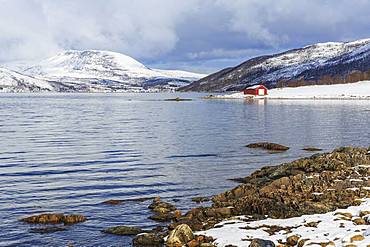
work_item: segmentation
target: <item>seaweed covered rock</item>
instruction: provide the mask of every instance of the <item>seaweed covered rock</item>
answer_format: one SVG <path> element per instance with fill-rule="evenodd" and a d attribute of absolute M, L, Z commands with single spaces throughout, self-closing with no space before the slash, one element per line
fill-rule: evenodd
<path fill-rule="evenodd" d="M 110 227 L 102 231 L 105 233 L 107 233 L 117 235 L 136 235 L 143 232 L 143 230 L 142 229 L 138 227 L 122 226 L 113 226 L 115 227 Z"/>
<path fill-rule="evenodd" d="M 210 201 L 211 200 L 207 197 L 196 197 L 192 198 L 192 201 L 197 203 L 201 203 Z"/>
<path fill-rule="evenodd" d="M 154 233 L 142 233 L 144 234 L 140 234 L 135 237 L 132 242 L 133 246 L 138 247 L 162 247 L 164 243 L 164 241 L 162 237 L 161 236 Z"/>
<path fill-rule="evenodd" d="M 265 142 L 261 142 L 257 143 L 253 143 L 246 145 L 246 147 L 251 148 L 257 148 L 264 149 L 272 151 L 285 151 L 289 149 L 289 147 L 279 144 L 275 143 Z"/>
<path fill-rule="evenodd" d="M 175 211 L 176 207 L 170 203 L 162 201 L 159 197 L 158 197 L 153 200 L 152 204 L 150 204 L 148 208 L 152 210 L 155 214 L 149 217 L 149 219 L 151 219 L 155 221 L 163 222 L 167 222 L 177 217 L 178 213 L 178 212 Z"/>
<path fill-rule="evenodd" d="M 87 219 L 85 216 L 81 215 L 66 215 L 62 214 L 44 213 L 46 214 L 35 215 L 21 219 L 22 221 L 33 224 L 67 224 L 74 224 L 86 221 Z"/>
<path fill-rule="evenodd" d="M 321 150 L 323 149 L 314 147 L 308 146 L 310 147 L 304 147 L 302 150 L 310 152 L 316 152 L 323 151 Z"/>

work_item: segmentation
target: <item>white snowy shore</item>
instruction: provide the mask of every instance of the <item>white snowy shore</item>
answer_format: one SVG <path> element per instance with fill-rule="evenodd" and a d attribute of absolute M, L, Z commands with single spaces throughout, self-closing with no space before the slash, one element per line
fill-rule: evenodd
<path fill-rule="evenodd" d="M 256 98 L 279 99 L 366 99 L 370 100 L 370 81 L 361 81 L 361 82 L 346 84 L 322 85 L 305 86 L 292 88 L 283 88 L 273 89 L 269 90 L 267 96 L 262 96 L 254 97 L 250 95 L 245 95 L 241 92 L 233 93 L 235 94 L 218 95 L 211 97 L 218 99 L 235 99 Z"/>
<path fill-rule="evenodd" d="M 370 246 L 370 226 L 363 223 L 370 222 L 370 198 L 365 198 L 360 206 L 353 206 L 346 209 L 341 209 L 324 214 L 306 215 L 299 217 L 284 219 L 268 219 L 257 221 L 245 222 L 249 217 L 241 216 L 236 219 L 218 223 L 215 228 L 205 231 L 196 233 L 199 234 L 210 236 L 216 239 L 216 246 L 234 245 L 239 247 L 248 246 L 253 238 L 258 238 L 272 241 L 277 245 L 286 243 L 288 237 L 295 236 L 299 236 L 297 242 L 302 240 L 303 246 Z"/>

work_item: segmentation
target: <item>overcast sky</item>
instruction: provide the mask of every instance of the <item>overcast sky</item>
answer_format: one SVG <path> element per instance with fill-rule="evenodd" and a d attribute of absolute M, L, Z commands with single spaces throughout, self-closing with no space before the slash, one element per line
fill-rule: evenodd
<path fill-rule="evenodd" d="M 233 66 L 254 56 L 272 53 L 319 42 L 332 41 L 345 41 L 370 37 L 370 0 L 0 0 L 0 63 L 21 60 L 30 60 L 46 58 L 64 49 L 100 49 L 120 52 L 131 56 L 152 67 L 185 69 L 203 72 L 211 72 L 227 66 Z"/>

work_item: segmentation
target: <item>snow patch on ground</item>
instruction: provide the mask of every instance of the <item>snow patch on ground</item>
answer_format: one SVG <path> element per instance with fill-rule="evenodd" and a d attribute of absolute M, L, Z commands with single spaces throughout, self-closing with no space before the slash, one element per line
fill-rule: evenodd
<path fill-rule="evenodd" d="M 284 244 L 289 236 L 300 235 L 300 240 L 307 239 L 303 246 L 320 246 L 320 243 L 328 243 L 333 246 L 345 246 L 351 244 L 355 244 L 358 246 L 366 246 L 370 244 L 370 226 L 353 223 L 357 219 L 363 219 L 367 221 L 370 215 L 361 215 L 370 211 L 370 198 L 365 198 L 361 205 L 338 210 L 324 214 L 306 215 L 299 217 L 284 219 L 271 219 L 269 218 L 264 220 L 247 222 L 248 218 L 244 216 L 236 217 L 236 219 L 225 221 L 218 224 L 213 229 L 195 233 L 210 236 L 216 239 L 217 246 L 225 246 L 230 244 L 235 245 L 240 247 L 245 246 L 249 246 L 251 239 L 256 238 L 273 241 L 277 246 L 280 242 Z M 277 230 L 271 234 L 272 226 L 278 226 Z"/>
<path fill-rule="evenodd" d="M 241 92 L 231 94 L 221 95 L 212 96 L 211 98 L 222 99 L 237 99 L 256 98 L 279 99 L 370 99 L 370 81 L 361 81 L 361 82 L 345 84 L 323 85 L 318 85 L 306 86 L 291 88 L 282 88 L 272 89 L 268 91 L 268 95 L 263 97 L 259 96 L 255 97 L 251 95 L 245 95 Z"/>
<path fill-rule="evenodd" d="M 273 98 L 300 99 L 313 98 L 327 99 L 336 98 L 340 99 L 343 98 L 347 99 L 354 98 L 365 98 L 370 99 L 370 81 L 364 81 L 360 82 L 347 84 L 323 85 L 319 85 L 307 86 L 292 88 L 282 88 L 269 90 L 267 98 Z"/>

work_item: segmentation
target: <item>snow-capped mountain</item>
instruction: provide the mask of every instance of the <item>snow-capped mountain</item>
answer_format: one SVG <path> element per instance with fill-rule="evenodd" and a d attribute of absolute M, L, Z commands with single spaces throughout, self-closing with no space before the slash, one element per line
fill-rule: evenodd
<path fill-rule="evenodd" d="M 36 65 L 25 69 L 22 73 L 44 80 L 55 82 L 56 91 L 140 91 L 147 90 L 175 88 L 179 86 L 184 86 L 205 76 L 206 75 L 181 71 L 161 70 L 152 69 L 147 67 L 131 57 L 118 53 L 106 51 L 90 50 L 83 51 L 69 50 L 43 61 Z"/>
<path fill-rule="evenodd" d="M 228 91 L 239 90 L 251 85 L 259 84 L 263 84 L 270 88 L 287 86 L 291 87 L 307 85 L 324 84 L 350 83 L 370 79 L 370 39 L 356 40 L 358 41 L 340 43 L 340 42 L 321 43 L 308 46 L 298 49 L 290 50 L 279 54 L 257 57 L 249 60 L 235 67 L 225 69 L 210 75 L 180 89 L 186 91 Z"/>
<path fill-rule="evenodd" d="M 4 68 L 0 68 L 0 92 L 33 92 L 50 91 L 54 91 L 54 87 L 48 82 L 44 80 L 36 79 L 32 77 L 23 75 L 17 72 Z"/>

